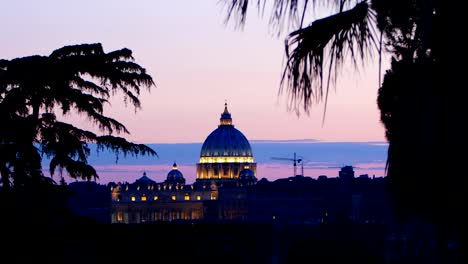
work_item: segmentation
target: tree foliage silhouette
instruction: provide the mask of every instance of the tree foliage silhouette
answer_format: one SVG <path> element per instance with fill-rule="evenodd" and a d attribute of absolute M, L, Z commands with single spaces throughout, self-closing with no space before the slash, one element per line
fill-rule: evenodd
<path fill-rule="evenodd" d="M 270 23 L 281 31 L 287 20 L 294 29 L 285 39 L 286 63 L 280 89 L 287 91 L 293 110 L 308 113 L 312 106 L 320 102 L 326 102 L 331 81 L 336 80 L 344 63 L 348 59 L 356 66 L 365 63 L 369 55 L 377 54 L 380 62 L 383 51 L 391 55 L 391 68 L 385 73 L 383 82 L 379 84 L 377 101 L 389 146 L 387 165 L 387 176 L 398 214 L 404 222 L 416 218 L 422 218 L 438 227 L 441 234 L 467 232 L 463 227 L 466 220 L 466 207 L 463 203 L 467 197 L 467 188 L 456 164 L 464 164 L 462 156 L 452 150 L 455 144 L 463 151 L 466 147 L 464 138 L 468 132 L 465 127 L 467 112 L 459 88 L 463 82 L 461 68 L 455 66 L 460 55 L 465 55 L 454 36 L 448 33 L 451 26 L 462 25 L 466 17 L 453 2 L 436 0 L 360 0 L 356 1 L 274 0 L 270 1 L 226 0 L 227 22 L 235 18 L 238 26 L 244 26 L 249 6 L 255 5 L 262 14 L 268 3 L 272 8 Z M 311 15 L 319 8 L 329 14 L 319 20 Z M 304 21 L 312 17 L 312 22 L 304 26 Z"/>
<path fill-rule="evenodd" d="M 155 83 L 143 67 L 134 62 L 131 50 L 125 48 L 105 53 L 100 43 L 65 46 L 54 51 L 48 56 L 30 56 L 7 60 L 0 60 L 0 122 L 3 126 L 0 130 L 0 167 L 1 181 L 4 188 L 14 186 L 19 187 L 27 184 L 47 181 L 54 182 L 51 178 L 44 176 L 41 164 L 43 156 L 50 158 L 49 172 L 52 176 L 57 171 L 62 175 L 64 169 L 71 178 L 89 180 L 98 178 L 97 171 L 87 162 L 91 151 L 89 143 L 96 144 L 98 149 L 109 149 L 117 155 L 157 155 L 156 151 L 145 145 L 130 142 L 117 135 L 130 133 L 123 124 L 104 113 L 104 106 L 113 95 L 121 92 L 125 101 L 137 109 L 141 107 L 139 96 L 141 87 L 151 88 Z M 78 114 L 86 117 L 104 134 L 100 135 L 65 122 L 68 114 Z M 64 120 L 58 120 L 56 112 L 64 116 Z"/>

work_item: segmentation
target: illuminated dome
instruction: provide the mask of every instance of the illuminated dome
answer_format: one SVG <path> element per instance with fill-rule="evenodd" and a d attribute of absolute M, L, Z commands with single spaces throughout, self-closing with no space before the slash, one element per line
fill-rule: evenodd
<path fill-rule="evenodd" d="M 255 178 L 256 164 L 254 161 L 253 153 L 249 142 L 242 132 L 235 128 L 232 123 L 232 119 L 227 107 L 227 103 L 225 103 L 224 111 L 222 112 L 218 128 L 211 132 L 205 140 L 202 146 L 200 154 L 200 159 L 197 165 L 197 181 L 206 181 L 210 180 L 221 181 L 226 181 L 239 179 L 239 172 L 246 167 L 251 168 Z"/>
<path fill-rule="evenodd" d="M 201 163 L 209 162 L 224 161 L 249 162 L 253 162 L 253 153 L 249 142 L 242 132 L 241 132 L 232 125 L 232 120 L 231 115 L 228 111 L 226 102 L 224 111 L 221 115 L 220 124 L 206 139 L 203 144 L 201 149 L 200 160 Z"/>
<path fill-rule="evenodd" d="M 174 162 L 172 170 L 167 174 L 166 183 L 175 184 L 185 184 L 185 180 L 182 173 L 178 170 L 177 164 Z"/>
<path fill-rule="evenodd" d="M 251 157 L 253 156 L 251 148 L 249 143 L 246 137 L 238 130 L 233 126 L 221 125 L 209 135 L 205 141 L 202 147 L 200 157 Z"/>

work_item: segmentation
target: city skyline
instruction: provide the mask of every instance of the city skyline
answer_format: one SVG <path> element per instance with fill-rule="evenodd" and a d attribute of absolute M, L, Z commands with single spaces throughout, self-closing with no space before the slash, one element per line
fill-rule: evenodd
<path fill-rule="evenodd" d="M 284 35 L 277 37 L 268 29 L 268 19 L 258 19 L 255 13 L 248 16 L 249 22 L 243 30 L 237 30 L 231 25 L 223 24 L 225 13 L 217 1 L 162 3 L 141 0 L 137 6 L 125 1 L 110 1 L 70 3 L 49 0 L 40 2 L 28 1 L 15 1 L 4 6 L 3 22 L 10 26 L 3 29 L 2 47 L 0 57 L 6 59 L 34 55 L 47 55 L 61 46 L 85 43 L 102 43 L 106 51 L 127 47 L 133 51 L 136 62 L 145 67 L 157 84 L 150 92 L 143 90 L 141 95 L 142 109 L 136 112 L 131 108 L 126 108 L 118 96 L 106 110 L 109 115 L 125 124 L 131 133 L 125 137 L 132 141 L 144 143 L 180 143 L 203 142 L 206 136 L 217 126 L 224 102 L 227 100 L 233 119 L 233 124 L 251 140 L 270 140 L 315 139 L 326 142 L 354 142 L 385 141 L 384 129 L 379 119 L 379 113 L 376 102 L 378 78 L 377 63 L 370 63 L 371 67 L 358 73 L 347 64 L 343 70 L 344 74 L 338 81 L 335 92 L 332 88 L 328 101 L 325 121 L 322 126 L 323 104 L 314 106 L 310 115 L 303 114 L 299 116 L 287 110 L 287 94 L 278 95 L 278 91 L 282 69 Z M 88 120 L 72 117 L 80 126 L 90 128 Z"/>
<path fill-rule="evenodd" d="M 380 177 L 385 176 L 386 157 L 388 149 L 388 144 L 384 142 L 320 142 L 312 140 L 295 141 L 274 140 L 262 141 L 252 140 L 250 142 L 257 167 L 257 175 L 258 179 L 266 178 L 270 181 L 293 176 L 293 162 L 286 160 L 277 160 L 273 157 L 288 158 L 293 158 L 294 152 L 304 163 L 298 163 L 296 169 L 297 174 L 301 176 L 303 168 L 304 175 L 313 178 L 323 175 L 330 177 L 338 177 L 338 172 L 342 166 L 353 166 L 357 177 L 365 173 L 370 177 Z M 107 151 L 95 152 L 95 146 L 91 145 L 91 153 L 89 161 L 97 171 L 99 175 L 98 183 L 105 184 L 109 182 L 133 182 L 141 177 L 145 171 L 147 176 L 155 181 L 160 182 L 164 181 L 171 170 L 174 162 L 175 162 L 189 184 L 196 180 L 196 164 L 199 160 L 202 143 L 148 144 L 158 152 L 160 157 L 139 157 L 129 156 L 125 157 L 121 155 L 117 158 Z M 43 165 L 44 173 L 48 174 L 48 159 L 43 159 Z M 54 175 L 53 179 L 59 181 L 59 175 Z M 74 181 L 65 176 L 67 182 Z"/>

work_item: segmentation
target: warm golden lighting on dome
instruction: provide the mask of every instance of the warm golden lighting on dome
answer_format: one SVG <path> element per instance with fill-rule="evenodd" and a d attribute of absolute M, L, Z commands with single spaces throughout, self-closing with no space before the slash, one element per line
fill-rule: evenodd
<path fill-rule="evenodd" d="M 226 119 L 221 119 L 220 122 L 221 125 L 232 125 L 232 120 Z"/>
<path fill-rule="evenodd" d="M 253 157 L 232 157 L 226 156 L 228 157 L 201 157 L 199 163 L 253 163 L 254 161 Z"/>

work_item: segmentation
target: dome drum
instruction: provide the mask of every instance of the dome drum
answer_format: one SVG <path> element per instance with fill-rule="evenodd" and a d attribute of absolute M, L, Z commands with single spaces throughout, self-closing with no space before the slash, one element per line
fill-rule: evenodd
<path fill-rule="evenodd" d="M 238 179 L 241 171 L 247 166 L 253 171 L 254 175 L 256 174 L 256 163 L 205 163 L 203 164 L 198 162 L 197 167 L 197 180 L 200 179 Z"/>

